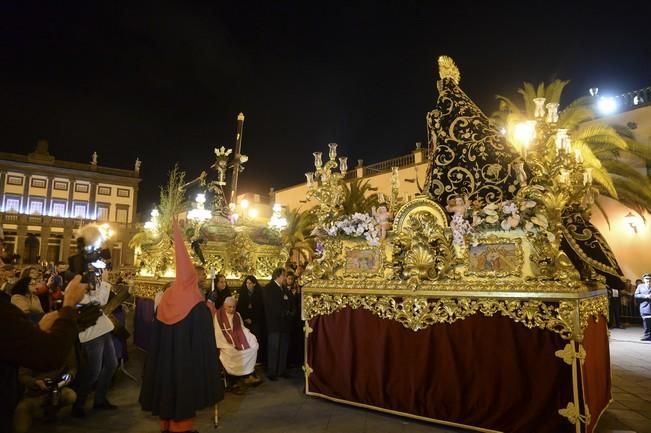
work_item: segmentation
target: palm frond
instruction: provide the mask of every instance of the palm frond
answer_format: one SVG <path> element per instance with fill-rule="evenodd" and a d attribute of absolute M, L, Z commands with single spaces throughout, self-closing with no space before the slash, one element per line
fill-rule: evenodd
<path fill-rule="evenodd" d="M 562 80 L 556 79 L 546 86 L 544 94 L 540 95 L 541 97 L 545 97 L 547 102 L 559 103 L 560 101 L 561 95 L 565 87 L 571 81 L 567 80 L 566 81 Z M 541 85 L 545 85 L 542 82 Z"/>

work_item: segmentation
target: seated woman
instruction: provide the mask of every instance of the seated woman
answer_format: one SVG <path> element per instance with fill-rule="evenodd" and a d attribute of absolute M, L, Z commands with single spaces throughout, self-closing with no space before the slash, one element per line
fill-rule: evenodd
<path fill-rule="evenodd" d="M 36 281 L 29 277 L 22 277 L 13 285 L 12 292 L 11 303 L 18 307 L 27 315 L 42 315 L 44 312 L 40 300 L 36 294 L 37 286 Z"/>
<path fill-rule="evenodd" d="M 228 375 L 238 377 L 250 375 L 254 373 L 258 349 L 259 347 L 257 339 L 244 325 L 240 314 L 236 312 L 236 300 L 232 297 L 227 297 L 224 301 L 223 306 L 216 311 L 214 318 L 214 327 L 217 347 L 220 353 L 219 357 L 222 364 Z M 259 383 L 259 379 L 254 378 L 247 380 L 247 383 Z"/>

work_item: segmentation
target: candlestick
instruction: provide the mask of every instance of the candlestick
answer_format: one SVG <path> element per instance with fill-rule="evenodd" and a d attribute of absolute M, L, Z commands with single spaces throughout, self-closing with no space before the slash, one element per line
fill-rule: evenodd
<path fill-rule="evenodd" d="M 314 159 L 314 164 L 317 169 L 321 168 L 322 164 L 322 153 L 320 152 L 315 152 L 313 153 Z"/>
<path fill-rule="evenodd" d="M 337 143 L 330 143 L 328 144 L 329 148 L 329 156 L 330 160 L 334 161 L 336 159 L 337 153 Z"/>

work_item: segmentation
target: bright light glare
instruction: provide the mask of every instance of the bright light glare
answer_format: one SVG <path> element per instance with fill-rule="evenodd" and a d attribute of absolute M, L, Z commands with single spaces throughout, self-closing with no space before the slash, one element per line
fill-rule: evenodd
<path fill-rule="evenodd" d="M 517 124 L 514 129 L 514 137 L 516 141 L 524 147 L 527 147 L 534 137 L 535 133 L 535 123 L 526 122 L 522 122 Z"/>
<path fill-rule="evenodd" d="M 248 212 L 248 216 L 253 219 L 255 219 L 258 215 L 258 209 L 254 208 L 251 208 Z"/>
<path fill-rule="evenodd" d="M 275 203 L 272 208 L 273 211 L 276 212 L 280 212 L 282 211 L 282 207 L 281 204 L 277 203 Z"/>
<path fill-rule="evenodd" d="M 240 207 L 243 209 L 247 209 L 249 206 L 249 201 L 246 199 L 242 199 L 240 203 Z"/>
<path fill-rule="evenodd" d="M 606 115 L 614 113 L 617 109 L 617 103 L 614 97 L 601 97 L 597 103 L 597 107 L 602 114 Z"/>

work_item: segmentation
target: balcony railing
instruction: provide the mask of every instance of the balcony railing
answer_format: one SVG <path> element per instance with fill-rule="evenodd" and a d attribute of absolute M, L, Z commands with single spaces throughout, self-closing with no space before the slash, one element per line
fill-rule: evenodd
<path fill-rule="evenodd" d="M 391 167 L 403 167 L 415 164 L 415 156 L 412 152 L 412 154 L 406 155 L 388 160 L 383 161 L 364 167 L 364 176 L 371 176 L 385 172 L 391 171 Z"/>
<path fill-rule="evenodd" d="M 625 93 L 620 95 L 616 98 L 618 101 L 622 111 L 625 111 L 644 106 L 651 104 L 651 86 L 644 88 Z"/>
<path fill-rule="evenodd" d="M 0 212 L 0 223 L 20 225 L 45 225 L 51 227 L 70 227 L 74 228 L 91 223 L 102 223 L 91 219 L 69 218 L 22 214 L 11 212 Z M 137 223 L 124 223 L 110 222 L 111 225 L 126 229 L 133 229 L 137 228 Z"/>

